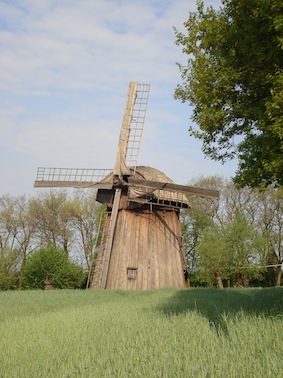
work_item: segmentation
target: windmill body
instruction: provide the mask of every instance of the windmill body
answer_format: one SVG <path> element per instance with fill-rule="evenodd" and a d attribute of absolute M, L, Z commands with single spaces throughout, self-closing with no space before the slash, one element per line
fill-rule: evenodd
<path fill-rule="evenodd" d="M 182 207 L 189 207 L 188 195 L 196 195 L 208 198 L 218 198 L 218 192 L 213 190 L 195 188 L 176 184 L 160 171 L 149 167 L 137 166 L 137 161 L 145 117 L 150 85 L 130 82 L 117 151 L 115 165 L 113 170 L 64 168 L 39 168 L 34 187 L 65 187 L 98 188 L 97 201 L 107 205 L 107 214 L 94 272 L 90 286 L 99 289 L 130 289 L 143 290 L 168 287 L 183 288 L 186 284 L 185 279 L 186 263 L 183 249 L 181 227 L 179 219 L 179 212 Z"/>
<path fill-rule="evenodd" d="M 109 210 L 105 224 L 97 259 L 92 287 L 96 288 L 129 289 L 143 290 L 156 288 L 169 287 L 183 288 L 185 284 L 184 275 L 186 268 L 185 256 L 183 251 L 181 227 L 179 219 L 179 207 L 188 207 L 188 202 L 184 195 L 176 195 L 175 193 L 158 190 L 152 192 L 152 188 L 145 195 L 143 187 L 142 192 L 136 187 L 131 195 L 131 190 L 122 191 L 117 217 L 115 233 L 111 250 L 111 254 L 107 274 L 104 270 L 106 265 L 105 258 L 107 246 L 107 239 L 110 232 L 111 209 L 113 205 L 114 191 L 98 190 L 97 200 L 108 205 Z M 169 178 L 159 171 L 149 167 L 136 167 L 135 177 L 141 180 L 154 179 L 158 178 L 162 182 L 172 182 Z M 137 195 L 136 199 L 139 203 L 128 200 Z"/>

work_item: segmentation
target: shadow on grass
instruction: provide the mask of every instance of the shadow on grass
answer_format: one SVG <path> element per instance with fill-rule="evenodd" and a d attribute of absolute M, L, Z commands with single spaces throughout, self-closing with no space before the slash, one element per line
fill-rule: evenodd
<path fill-rule="evenodd" d="M 194 288 L 190 289 L 177 291 L 169 300 L 158 306 L 158 310 L 167 316 L 178 315 L 190 311 L 197 312 L 208 319 L 211 326 L 219 333 L 228 333 L 227 326 L 225 319 L 225 315 L 229 317 L 235 316 L 239 313 L 249 316 L 274 317 L 283 316 L 283 288 L 268 288 L 262 289 L 256 288 L 252 289 L 223 289 L 225 290 L 209 289 Z"/>

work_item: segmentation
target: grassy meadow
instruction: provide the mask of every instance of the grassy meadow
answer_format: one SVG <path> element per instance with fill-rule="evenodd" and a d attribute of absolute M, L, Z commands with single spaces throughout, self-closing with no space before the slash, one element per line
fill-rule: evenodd
<path fill-rule="evenodd" d="M 51 377 L 99 377 L 148 377 L 179 377 L 236 378 L 283 377 L 283 288 L 271 288 L 269 289 L 227 289 L 220 291 L 215 289 L 160 290 L 144 292 L 116 291 L 74 291 L 68 290 L 0 292 L 0 378 Z"/>

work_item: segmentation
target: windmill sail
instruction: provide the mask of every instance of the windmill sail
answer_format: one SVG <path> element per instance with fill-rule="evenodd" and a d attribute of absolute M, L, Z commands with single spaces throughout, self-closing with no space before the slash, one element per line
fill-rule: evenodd
<path fill-rule="evenodd" d="M 43 167 L 39 167 L 37 171 L 37 176 L 33 187 L 61 187 L 84 188 L 111 189 L 113 185 L 113 177 L 117 176 L 120 178 L 134 173 L 137 162 L 142 135 L 146 112 L 147 105 L 150 86 L 149 84 L 140 84 L 136 82 L 130 82 L 118 145 L 114 170 L 106 169 L 63 168 Z"/>
<path fill-rule="evenodd" d="M 133 110 L 130 128 L 130 132 L 128 142 L 126 156 L 126 163 L 128 167 L 131 166 L 131 170 L 134 175 L 136 168 L 138 160 L 139 153 L 140 147 L 143 131 L 146 114 L 150 85 L 148 84 L 137 84 L 136 98 Z"/>
<path fill-rule="evenodd" d="M 149 84 L 139 84 L 136 82 L 130 82 L 128 92 L 119 140 L 114 171 L 114 176 L 123 177 L 131 174 L 130 166 L 136 167 L 142 135 L 147 105 L 150 86 Z"/>
<path fill-rule="evenodd" d="M 129 187 L 140 188 L 140 193 L 143 194 L 147 192 L 152 192 L 156 190 L 169 191 L 169 192 L 180 193 L 190 195 L 194 195 L 206 198 L 218 198 L 220 193 L 216 190 L 199 188 L 190 186 L 180 185 L 172 183 L 147 180 L 136 179 L 130 177 L 128 181 L 129 181 Z"/>
<path fill-rule="evenodd" d="M 95 169 L 73 168 L 64 168 L 38 167 L 36 179 L 34 183 L 34 187 L 62 187 L 85 188 L 91 188 L 112 189 L 112 182 L 110 178 L 111 169 Z"/>

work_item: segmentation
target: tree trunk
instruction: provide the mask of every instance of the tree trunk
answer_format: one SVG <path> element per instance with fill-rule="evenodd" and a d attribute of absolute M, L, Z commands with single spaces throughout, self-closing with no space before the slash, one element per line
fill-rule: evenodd
<path fill-rule="evenodd" d="M 282 270 L 281 266 L 277 269 L 276 280 L 276 286 L 281 286 Z"/>
<path fill-rule="evenodd" d="M 187 270 L 184 270 L 185 287 L 188 288 L 190 288 L 190 282 L 188 272 Z"/>
<path fill-rule="evenodd" d="M 244 274 L 243 279 L 243 285 L 245 288 L 249 287 L 249 278 L 245 275 L 247 274 Z"/>
<path fill-rule="evenodd" d="M 223 289 L 224 288 L 223 283 L 221 277 L 221 275 L 219 271 L 215 271 L 215 273 L 214 273 L 217 283 L 219 289 Z"/>
<path fill-rule="evenodd" d="M 19 276 L 18 285 L 18 289 L 22 289 L 23 285 L 23 278 L 26 262 L 26 255 L 25 253 L 23 259 L 20 272 Z"/>

